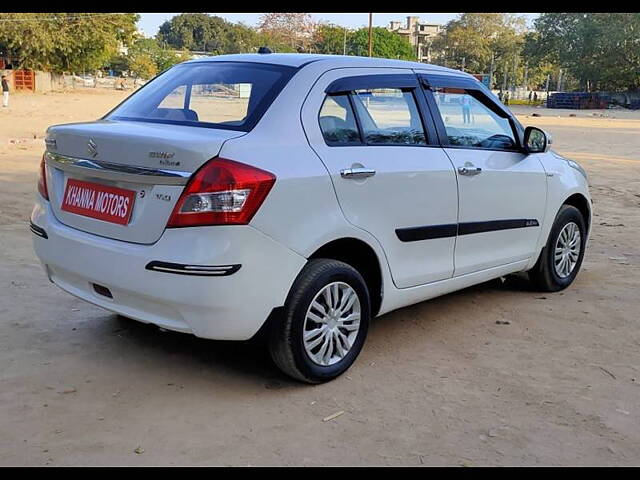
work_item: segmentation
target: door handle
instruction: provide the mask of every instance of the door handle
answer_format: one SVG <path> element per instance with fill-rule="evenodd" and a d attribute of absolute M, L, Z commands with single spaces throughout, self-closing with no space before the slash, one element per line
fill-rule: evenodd
<path fill-rule="evenodd" d="M 463 167 L 458 167 L 457 171 L 458 169 L 459 174 L 467 176 L 472 176 L 480 174 L 482 172 L 482 168 L 478 167 L 462 166 Z"/>
<path fill-rule="evenodd" d="M 344 169 L 340 170 L 341 176 L 346 179 L 357 179 L 370 177 L 375 175 L 376 171 L 374 169 L 370 169 L 362 167 L 358 168 L 352 168 Z"/>

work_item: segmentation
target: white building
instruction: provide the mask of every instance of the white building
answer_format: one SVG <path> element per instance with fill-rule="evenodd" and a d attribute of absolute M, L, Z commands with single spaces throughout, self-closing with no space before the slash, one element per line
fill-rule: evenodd
<path fill-rule="evenodd" d="M 408 16 L 405 26 L 399 21 L 391 21 L 387 29 L 408 38 L 409 42 L 415 49 L 418 61 L 423 62 L 430 63 L 432 55 L 431 46 L 432 41 L 443 31 L 443 25 L 436 23 L 431 23 L 421 22 L 418 16 Z"/>

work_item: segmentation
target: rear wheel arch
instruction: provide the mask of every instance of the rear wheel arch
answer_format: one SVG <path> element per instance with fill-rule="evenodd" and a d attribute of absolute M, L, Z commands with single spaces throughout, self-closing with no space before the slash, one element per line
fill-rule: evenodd
<path fill-rule="evenodd" d="M 374 249 L 367 243 L 362 240 L 350 237 L 333 240 L 316 249 L 307 259 L 325 258 L 337 260 L 344 262 L 356 269 L 363 277 L 369 291 L 371 306 L 371 318 L 375 317 L 379 311 L 382 301 L 383 282 L 382 277 L 382 272 L 380 260 Z"/>

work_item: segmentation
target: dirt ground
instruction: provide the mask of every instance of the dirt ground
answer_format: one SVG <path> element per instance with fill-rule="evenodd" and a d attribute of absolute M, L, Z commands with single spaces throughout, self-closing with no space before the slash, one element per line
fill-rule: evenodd
<path fill-rule="evenodd" d="M 640 273 L 640 111 L 564 111 L 513 107 L 525 124 L 538 124 L 553 134 L 555 150 L 579 161 L 588 171 L 594 203 L 594 226 L 583 268 L 575 283 L 563 293 L 547 294 L 531 291 L 521 278 L 487 283 L 388 314 L 374 321 L 365 348 L 353 368 L 338 380 L 318 387 L 289 382 L 270 362 L 266 353 L 252 344 L 207 341 L 127 320 L 68 295 L 48 282 L 32 250 L 28 225 L 45 128 L 51 124 L 96 119 L 128 94 L 114 91 L 89 91 L 63 94 L 12 95 L 10 109 L 0 109 L 0 465 L 622 465 L 640 465 Z"/>

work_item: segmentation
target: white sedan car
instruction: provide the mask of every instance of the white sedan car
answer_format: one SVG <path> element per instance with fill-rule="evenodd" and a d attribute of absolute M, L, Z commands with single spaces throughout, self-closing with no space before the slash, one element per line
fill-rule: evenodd
<path fill-rule="evenodd" d="M 314 384 L 338 377 L 353 363 L 363 346 L 371 318 L 405 306 L 512 273 L 527 271 L 532 282 L 543 291 L 556 291 L 571 285 L 581 266 L 592 217 L 586 174 L 579 165 L 549 150 L 550 138 L 541 129 L 523 126 L 482 84 L 466 73 L 427 64 L 373 58 L 265 53 L 221 56 L 182 63 L 162 73 L 98 121 L 54 126 L 48 129 L 36 203 L 31 219 L 35 250 L 50 280 L 74 296 L 136 320 L 210 339 L 246 340 L 264 331 L 274 361 L 287 375 Z"/>

